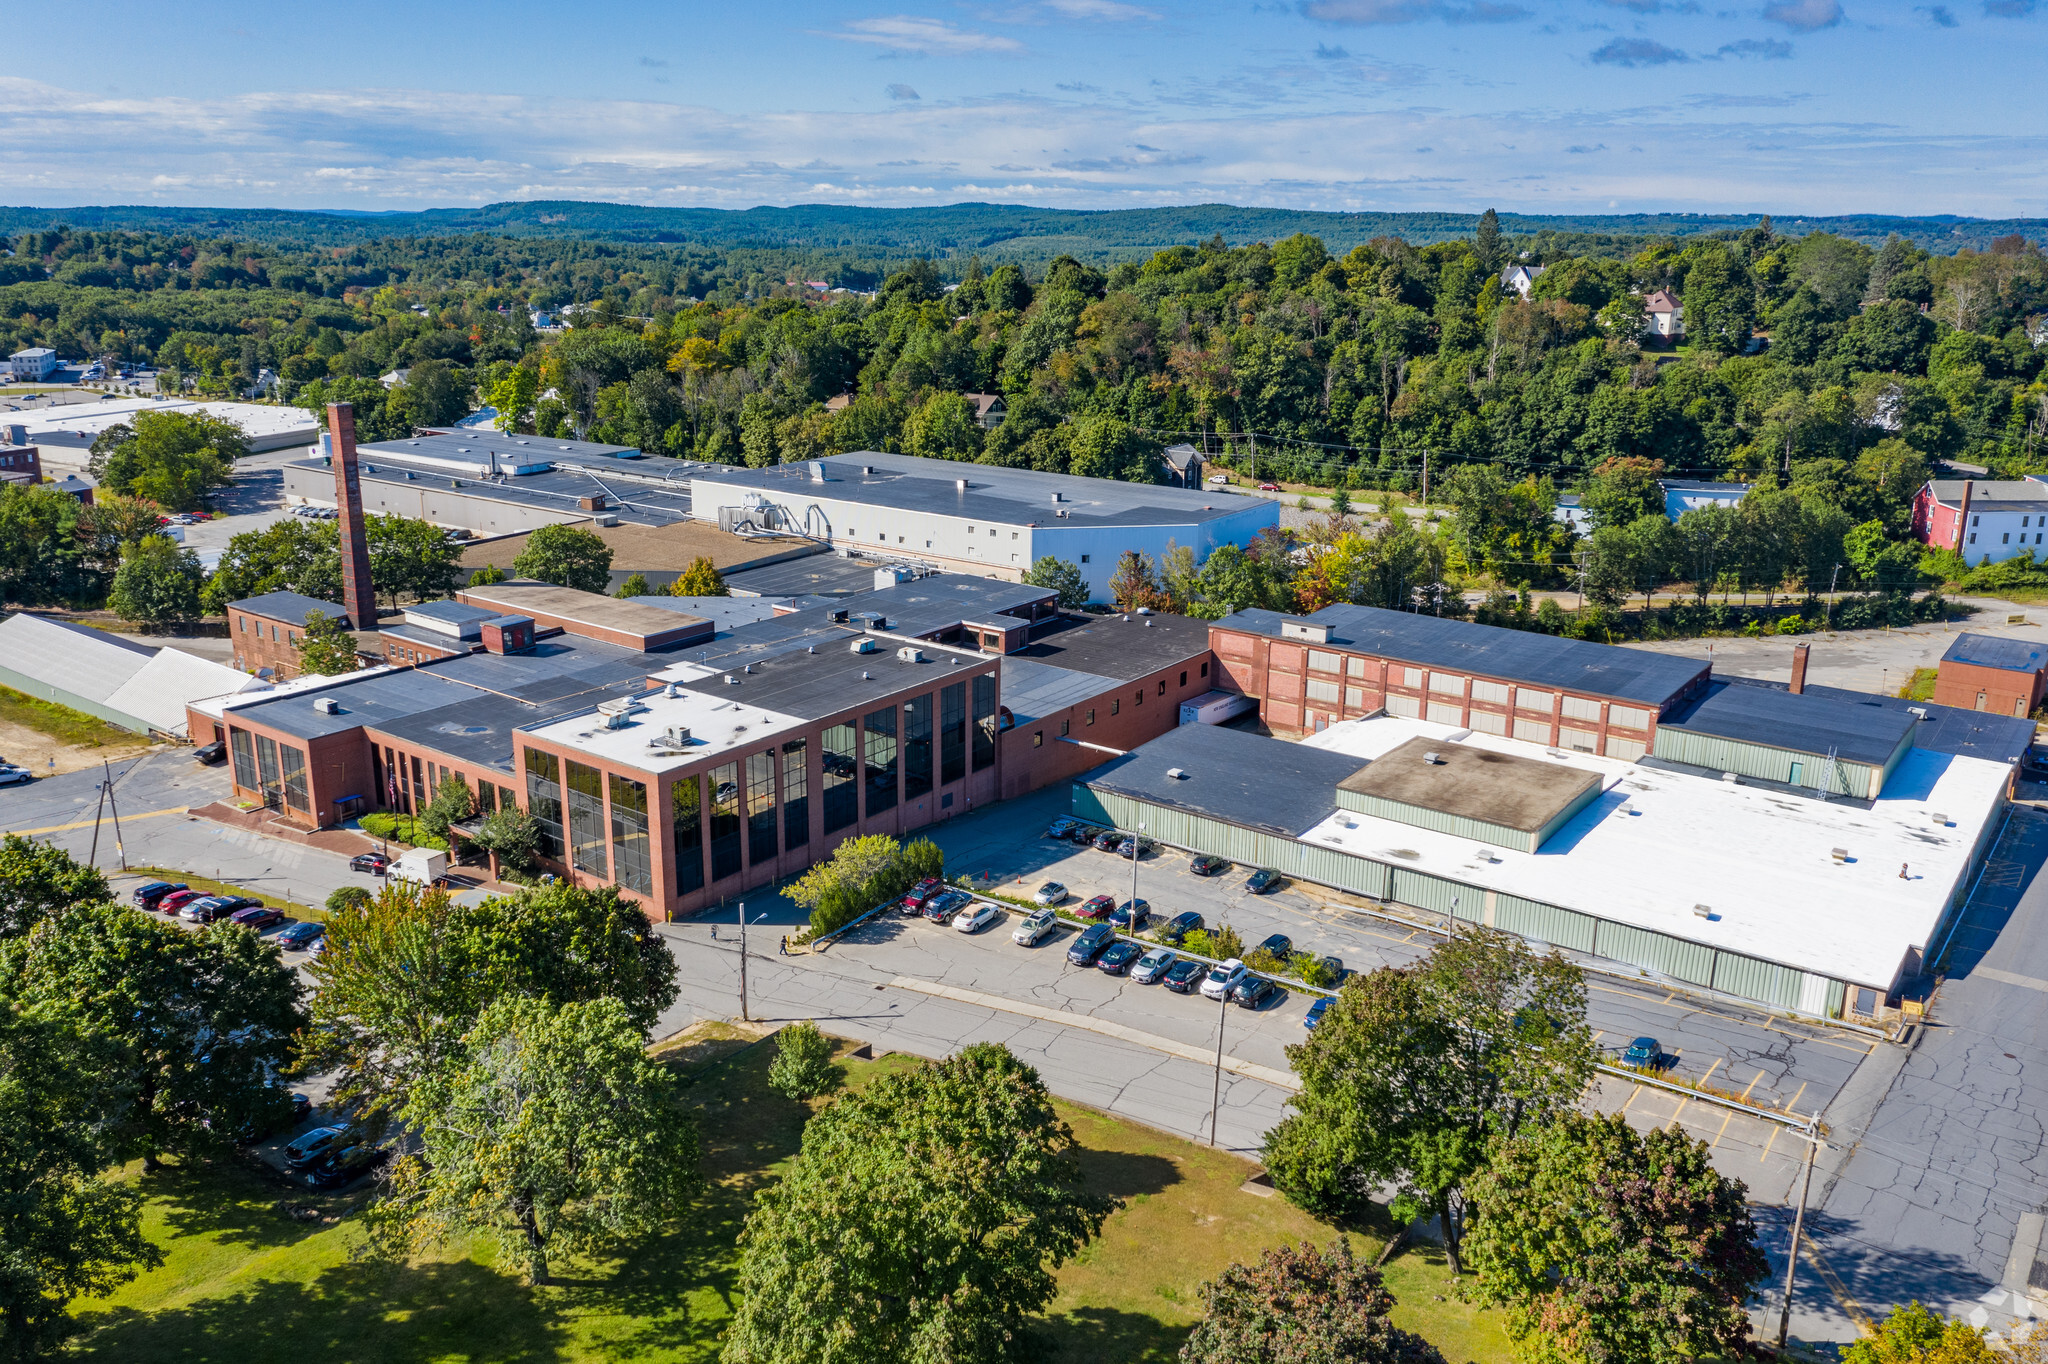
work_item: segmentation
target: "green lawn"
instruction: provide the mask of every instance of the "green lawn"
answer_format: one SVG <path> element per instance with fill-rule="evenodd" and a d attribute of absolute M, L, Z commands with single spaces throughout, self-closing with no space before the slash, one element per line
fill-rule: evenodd
<path fill-rule="evenodd" d="M 704 1136 L 706 1184 L 677 1230 L 609 1263 L 564 1266 L 559 1284 L 534 1290 L 497 1267 L 484 1246 L 451 1248 L 444 1258 L 400 1266 L 364 1259 L 352 1216 L 366 1196 L 301 1196 L 267 1175 L 236 1167 L 167 1172 L 152 1178 L 147 1226 L 167 1261 L 106 1299 L 81 1302 L 70 1358 L 278 1364 L 337 1358 L 369 1364 L 630 1360 L 640 1364 L 715 1361 L 738 1273 L 734 1241 L 753 1195 L 798 1148 L 805 1109 L 766 1088 L 772 1045 L 753 1045 L 736 1029 L 707 1024 L 661 1052 L 686 1075 Z M 1201 1311 L 1198 1285 L 1232 1262 L 1281 1241 L 1337 1235 L 1281 1200 L 1240 1191 L 1252 1167 L 1234 1157 L 1064 1103 L 1091 1184 L 1128 1200 L 1096 1244 L 1062 1270 L 1041 1341 L 1047 1361 L 1168 1361 Z M 1505 1361 L 1509 1353 L 1496 1318 L 1456 1302 L 1439 1255 L 1403 1254 L 1388 1266 L 1387 1281 L 1401 1301 L 1396 1320 L 1433 1340 L 1452 1363 Z M 921 1063 L 887 1056 L 878 1062 L 842 1061 L 850 1087 L 884 1071 Z M 1361 1252 L 1376 1253 L 1386 1229 L 1352 1233 Z M 323 1221 L 295 1221 L 285 1208 L 316 1208 Z"/>
<path fill-rule="evenodd" d="M 88 714 L 8 688 L 0 687 L 0 720 L 18 724 L 45 734 L 63 744 L 88 747 L 141 745 L 149 742 L 146 737 L 119 728 Z"/>

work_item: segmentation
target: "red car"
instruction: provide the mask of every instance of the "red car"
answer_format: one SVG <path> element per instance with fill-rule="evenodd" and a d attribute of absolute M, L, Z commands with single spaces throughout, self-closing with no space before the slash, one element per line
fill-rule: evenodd
<path fill-rule="evenodd" d="M 187 904 L 196 899 L 203 898 L 207 892 L 191 890 L 184 890 L 164 896 L 155 903 L 154 907 L 157 911 L 174 916 Z"/>
<path fill-rule="evenodd" d="M 1105 895 L 1098 895 L 1088 899 L 1075 910 L 1076 915 L 1085 919 L 1097 919 L 1107 917 L 1116 907 L 1115 897 Z"/>
<path fill-rule="evenodd" d="M 907 894 L 905 898 L 906 905 L 913 905 L 920 911 L 931 898 L 946 889 L 945 882 L 936 878 L 927 878 L 917 883 Z"/>
<path fill-rule="evenodd" d="M 281 910 L 260 905 L 255 905 L 234 912 L 229 918 L 232 923 L 259 930 L 282 922 L 285 916 Z"/>
<path fill-rule="evenodd" d="M 1268 491 L 1277 492 L 1281 490 L 1277 484 L 1269 482 L 1263 482 L 1258 485 L 1260 491 Z"/>

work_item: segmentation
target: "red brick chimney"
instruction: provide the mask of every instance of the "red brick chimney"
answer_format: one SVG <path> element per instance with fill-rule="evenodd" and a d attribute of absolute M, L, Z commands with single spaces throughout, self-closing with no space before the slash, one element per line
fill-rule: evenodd
<path fill-rule="evenodd" d="M 1804 643 L 1794 645 L 1790 685 L 1790 693 L 1795 694 L 1803 694 L 1806 678 L 1810 646 Z"/>
<path fill-rule="evenodd" d="M 344 609 L 354 630 L 373 630 L 377 628 L 374 587 L 371 575 L 358 470 L 358 462 L 352 404 L 336 403 L 327 405 L 338 513 Z"/>
<path fill-rule="evenodd" d="M 1963 484 L 1954 548 L 1959 554 L 1966 544 L 1966 532 L 1972 504 L 1974 481 L 1966 479 Z"/>

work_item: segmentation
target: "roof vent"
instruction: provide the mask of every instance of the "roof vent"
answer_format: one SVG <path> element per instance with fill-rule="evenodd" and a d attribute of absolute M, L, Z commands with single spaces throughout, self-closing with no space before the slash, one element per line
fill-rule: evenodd
<path fill-rule="evenodd" d="M 1732 785 L 1736 785 L 1740 784 L 1739 778 L 1738 774 L 1731 772 L 1723 772 L 1721 780 L 1725 783 Z"/>
<path fill-rule="evenodd" d="M 861 465 L 861 471 L 864 476 L 873 476 L 875 473 L 875 466 L 869 465 Z"/>
<path fill-rule="evenodd" d="M 1499 856 L 1492 848 L 1482 847 L 1477 850 L 1477 858 L 1490 864 L 1498 864 L 1501 860 Z"/>
<path fill-rule="evenodd" d="M 1137 614 L 1142 617 L 1154 615 L 1155 613 L 1152 607 L 1146 606 L 1141 606 L 1137 608 Z"/>
<path fill-rule="evenodd" d="M 679 684 L 671 681 L 665 688 L 665 695 L 670 698 L 679 698 L 682 694 Z"/>
<path fill-rule="evenodd" d="M 964 492 L 969 490 L 969 481 L 965 478 L 960 478 L 955 480 L 956 491 Z"/>
<path fill-rule="evenodd" d="M 1435 751 L 1427 751 L 1422 756 L 1423 762 L 1428 765 L 1443 765 L 1446 761 L 1441 754 Z"/>
<path fill-rule="evenodd" d="M 743 665 L 743 673 L 751 675 L 752 671 L 752 666 L 750 662 Z"/>
<path fill-rule="evenodd" d="M 724 675 L 724 681 L 729 685 L 738 685 L 738 680 L 733 674 L 728 673 Z"/>
<path fill-rule="evenodd" d="M 857 654 L 869 654 L 877 651 L 879 645 L 872 639 L 864 636 L 851 642 L 850 652 Z"/>
<path fill-rule="evenodd" d="M 1831 848 L 1831 857 L 1837 863 L 1846 863 L 1849 859 L 1849 854 L 1847 849 L 1839 847 Z"/>
<path fill-rule="evenodd" d="M 922 650 L 911 646 L 905 646 L 898 649 L 897 654 L 899 661 L 914 663 L 920 663 L 926 660 Z"/>
<path fill-rule="evenodd" d="M 322 696 L 315 699 L 313 703 L 315 710 L 323 714 L 332 715 L 339 713 L 340 708 L 337 701 L 331 697 Z"/>
<path fill-rule="evenodd" d="M 817 651 L 815 645 L 807 646 L 807 653 L 810 654 L 815 655 Z"/>
<path fill-rule="evenodd" d="M 867 681 L 872 680 L 871 673 L 868 671 L 864 670 L 861 675 L 862 680 Z"/>
<path fill-rule="evenodd" d="M 1182 768 L 1174 767 L 1167 770 L 1166 775 L 1169 779 L 1177 781 L 1186 779 L 1188 775 Z"/>
<path fill-rule="evenodd" d="M 1709 920 L 1713 919 L 1715 915 L 1709 906 L 1704 904 L 1695 904 L 1692 912 L 1697 917 Z"/>
<path fill-rule="evenodd" d="M 1925 707 L 1908 707 L 1909 713 L 1913 714 L 1920 720 L 1924 721 L 1930 719 L 1929 713 Z"/>

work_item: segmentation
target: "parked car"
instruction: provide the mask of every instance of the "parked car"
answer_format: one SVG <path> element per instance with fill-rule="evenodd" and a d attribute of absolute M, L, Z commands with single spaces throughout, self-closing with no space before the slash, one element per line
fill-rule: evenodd
<path fill-rule="evenodd" d="M 1304 1022 L 1305 1029 L 1313 1030 L 1318 1025 L 1324 1015 L 1335 1002 L 1333 997 L 1325 996 L 1316 999 L 1309 1007 Z"/>
<path fill-rule="evenodd" d="M 1228 871 L 1232 865 L 1227 859 L 1213 855 L 1199 855 L 1190 860 L 1188 870 L 1193 874 L 1204 877 L 1218 875 Z"/>
<path fill-rule="evenodd" d="M 1661 1068 L 1662 1054 L 1659 1039 L 1643 1036 L 1633 1040 L 1623 1053 L 1622 1060 L 1623 1065 L 1657 1069 Z"/>
<path fill-rule="evenodd" d="M 210 924 L 233 911 L 232 897 L 222 896 L 207 896 L 195 899 L 183 905 L 177 912 L 179 917 L 188 922 Z"/>
<path fill-rule="evenodd" d="M 1068 835 L 1071 841 L 1084 846 L 1092 846 L 1094 840 L 1107 831 L 1099 827 L 1084 823 L 1080 823 L 1075 825 Z"/>
<path fill-rule="evenodd" d="M 1033 896 L 1034 903 L 1043 906 L 1051 906 L 1063 903 L 1069 898 L 1069 891 L 1063 884 L 1055 881 L 1049 881 L 1037 888 Z"/>
<path fill-rule="evenodd" d="M 369 1173 L 388 1158 L 388 1153 L 382 1148 L 360 1143 L 336 1151 L 316 1161 L 303 1177 L 310 1188 L 341 1188 Z"/>
<path fill-rule="evenodd" d="M 1344 965 L 1342 959 L 1334 956 L 1324 956 L 1319 959 L 1325 981 L 1325 988 L 1337 989 L 1352 974 Z"/>
<path fill-rule="evenodd" d="M 1058 923 L 1058 916 L 1050 909 L 1040 909 L 1025 917 L 1012 934 L 1013 942 L 1025 946 L 1033 946 L 1055 931 Z"/>
<path fill-rule="evenodd" d="M 1224 999 L 1235 986 L 1248 975 L 1248 969 L 1241 960 L 1233 958 L 1211 967 L 1200 988 L 1205 997 L 1218 1000 Z"/>
<path fill-rule="evenodd" d="M 284 1148 L 284 1160 L 289 1169 L 302 1169 L 311 1165 L 327 1153 L 348 1132 L 345 1126 L 321 1126 L 313 1129 L 296 1138 Z"/>
<path fill-rule="evenodd" d="M 1061 816 L 1053 821 L 1048 827 L 1044 836 L 1050 838 L 1063 840 L 1069 837 L 1078 822 L 1071 817 L 1067 816 Z"/>
<path fill-rule="evenodd" d="M 937 878 L 924 878 L 914 885 L 906 895 L 906 899 L 915 899 L 921 907 L 924 902 L 947 889 L 945 882 Z"/>
<path fill-rule="evenodd" d="M 383 855 L 372 853 L 364 853 L 352 857 L 349 866 L 351 871 L 376 875 L 386 875 L 391 861 Z"/>
<path fill-rule="evenodd" d="M 224 741 L 215 741 L 195 748 L 193 758 L 202 765 L 216 765 L 224 761 L 226 754 L 226 746 Z"/>
<path fill-rule="evenodd" d="M 1140 984 L 1156 984 L 1178 960 L 1175 954 L 1165 948 L 1154 948 L 1145 952 L 1131 968 L 1131 979 Z"/>
<path fill-rule="evenodd" d="M 1109 921 L 1119 927 L 1135 933 L 1142 930 L 1149 922 L 1150 913 L 1149 902 L 1140 899 L 1135 901 L 1127 901 L 1117 907 L 1109 916 Z"/>
<path fill-rule="evenodd" d="M 1107 974 L 1116 975 L 1124 974 L 1131 964 L 1142 956 L 1145 949 L 1131 941 L 1119 939 L 1104 949 L 1095 962 L 1098 969 Z"/>
<path fill-rule="evenodd" d="M 1189 911 L 1175 916 L 1165 924 L 1158 935 L 1161 941 L 1177 946 L 1184 941 L 1188 933 L 1205 927 L 1204 917 L 1197 912 Z"/>
<path fill-rule="evenodd" d="M 188 889 L 183 883 L 171 883 L 160 881 L 152 881 L 136 889 L 132 894 L 132 902 L 145 909 L 154 909 L 160 900 L 172 893 Z"/>
<path fill-rule="evenodd" d="M 978 901 L 961 910 L 952 920 L 952 925 L 955 930 L 965 933 L 974 933 L 1002 918 L 1002 911 L 995 904 L 985 901 Z"/>
<path fill-rule="evenodd" d="M 285 916 L 280 909 L 256 905 L 233 912 L 229 917 L 230 922 L 253 929 L 259 930 L 282 922 Z"/>
<path fill-rule="evenodd" d="M 0 786 L 19 784 L 34 781 L 34 774 L 25 768 L 9 764 L 0 764 Z"/>
<path fill-rule="evenodd" d="M 1097 895 L 1091 897 L 1075 910 L 1077 916 L 1086 919 L 1097 919 L 1107 917 L 1116 907 L 1115 897 L 1107 895 Z"/>
<path fill-rule="evenodd" d="M 155 908 L 161 912 L 174 915 L 194 900 L 205 898 L 203 892 L 187 889 L 169 893 L 155 903 Z"/>
<path fill-rule="evenodd" d="M 1191 958 L 1180 958 L 1161 977 L 1163 985 L 1174 992 L 1185 994 L 1194 990 L 1208 969 L 1208 964 Z"/>
<path fill-rule="evenodd" d="M 1142 858 L 1152 855 L 1157 845 L 1148 839 L 1140 837 L 1126 837 L 1117 846 L 1117 855 L 1126 858 Z"/>
<path fill-rule="evenodd" d="M 1266 952 L 1284 962 L 1293 954 L 1293 947 L 1291 938 L 1284 934 L 1274 933 L 1260 941 L 1254 948 L 1253 952 Z"/>
<path fill-rule="evenodd" d="M 272 940 L 287 950 L 302 950 L 323 937 L 325 931 L 324 924 L 308 921 L 300 921 L 287 925 Z"/>
<path fill-rule="evenodd" d="M 1257 869 L 1249 876 L 1245 885 L 1246 890 L 1255 894 L 1264 894 L 1279 886 L 1283 880 L 1281 874 L 1272 869 Z"/>
<path fill-rule="evenodd" d="M 1231 999 L 1241 1007 L 1256 1010 L 1284 994 L 1282 988 L 1265 976 L 1249 975 L 1232 988 Z"/>
<path fill-rule="evenodd" d="M 1096 850 L 1107 852 L 1114 851 L 1122 840 L 1122 835 L 1113 830 L 1106 830 L 1097 834 L 1092 841 L 1092 845 Z"/>
<path fill-rule="evenodd" d="M 1207 482 L 1212 485 L 1227 485 L 1230 481 L 1227 475 L 1219 473 L 1208 477 Z"/>
<path fill-rule="evenodd" d="M 926 901 L 923 912 L 926 918 L 935 923 L 948 923 L 959 912 L 973 902 L 973 897 L 964 891 L 948 890 Z"/>
<path fill-rule="evenodd" d="M 1258 485 L 1260 491 L 1276 492 L 1280 491 L 1279 485 L 1269 482 L 1263 482 Z"/>
<path fill-rule="evenodd" d="M 1095 924 L 1084 930 L 1075 938 L 1068 951 L 1068 960 L 1071 965 L 1090 966 L 1115 939 L 1114 929 L 1105 924 Z"/>

